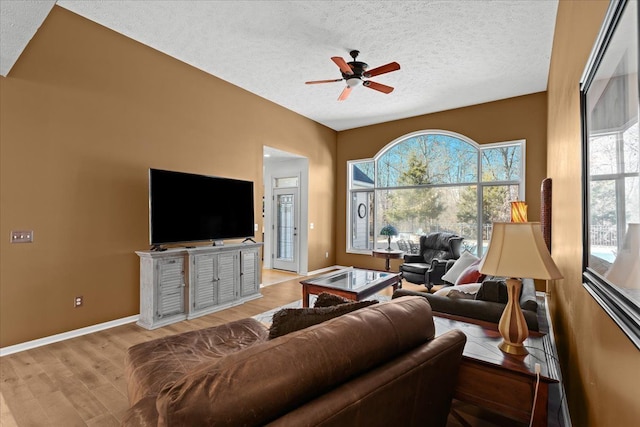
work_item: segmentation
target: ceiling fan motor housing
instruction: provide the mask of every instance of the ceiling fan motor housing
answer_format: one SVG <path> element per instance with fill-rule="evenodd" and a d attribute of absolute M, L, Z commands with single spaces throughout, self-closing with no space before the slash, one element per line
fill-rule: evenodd
<path fill-rule="evenodd" d="M 347 63 L 354 73 L 351 75 L 341 72 L 342 75 L 344 79 L 347 79 L 355 77 L 360 78 L 362 77 L 364 73 L 368 68 L 368 64 L 363 62 L 357 61 L 352 61 Z"/>

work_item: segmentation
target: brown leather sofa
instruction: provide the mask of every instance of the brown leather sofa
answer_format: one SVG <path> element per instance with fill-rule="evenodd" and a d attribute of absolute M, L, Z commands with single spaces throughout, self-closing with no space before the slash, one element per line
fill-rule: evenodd
<path fill-rule="evenodd" d="M 445 426 L 466 338 L 461 331 L 453 331 L 436 337 L 431 308 L 424 298 L 406 297 L 369 306 L 313 326 L 269 340 L 267 327 L 250 318 L 211 328 L 175 335 L 136 345 L 129 349 L 126 359 L 126 372 L 131 407 L 123 420 L 123 426 L 263 426 L 382 426 L 392 425 L 415 426 Z"/>

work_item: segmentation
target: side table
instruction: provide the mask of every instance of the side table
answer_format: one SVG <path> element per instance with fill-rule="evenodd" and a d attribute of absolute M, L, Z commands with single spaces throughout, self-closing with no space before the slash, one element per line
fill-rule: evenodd
<path fill-rule="evenodd" d="M 532 331 L 524 343 L 529 355 L 517 356 L 504 353 L 497 347 L 502 339 L 495 324 L 472 319 L 438 313 L 434 317 L 437 336 L 453 329 L 460 329 L 468 338 L 465 346 L 457 383 L 454 393 L 456 399 L 481 406 L 510 418 L 528 423 L 533 413 L 533 426 L 547 426 L 549 385 L 559 382 L 559 375 L 552 359 L 553 355 L 552 344 L 548 335 Z M 536 384 L 535 364 L 540 364 L 540 377 L 537 396 L 534 403 Z"/>
<path fill-rule="evenodd" d="M 399 250 L 375 249 L 372 252 L 373 257 L 378 258 L 385 258 L 385 270 L 390 272 L 390 259 L 398 259 L 403 257 L 404 252 Z"/>

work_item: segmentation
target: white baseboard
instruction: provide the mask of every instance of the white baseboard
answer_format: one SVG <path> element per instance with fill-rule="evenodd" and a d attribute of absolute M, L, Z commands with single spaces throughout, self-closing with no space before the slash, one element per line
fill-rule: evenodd
<path fill-rule="evenodd" d="M 140 316 L 135 315 L 119 319 L 62 333 L 34 340 L 10 346 L 0 348 L 0 357 L 31 349 L 88 334 L 130 323 L 136 322 Z"/>
<path fill-rule="evenodd" d="M 338 269 L 344 269 L 349 267 L 347 267 L 335 265 L 333 266 L 327 267 L 309 272 L 305 275 L 308 276 L 324 273 Z"/>
<path fill-rule="evenodd" d="M 293 274 L 297 274 L 302 277 L 306 277 L 331 271 L 338 269 L 343 269 L 349 267 L 337 266 L 339 265 L 336 265 L 328 267 L 305 273 L 298 273 L 290 272 Z M 271 283 L 265 286 L 262 282 L 259 287 L 262 288 L 276 284 L 277 283 Z M 283 279 L 283 281 L 289 280 L 287 279 Z M 279 283 L 281 282 L 276 282 Z"/>

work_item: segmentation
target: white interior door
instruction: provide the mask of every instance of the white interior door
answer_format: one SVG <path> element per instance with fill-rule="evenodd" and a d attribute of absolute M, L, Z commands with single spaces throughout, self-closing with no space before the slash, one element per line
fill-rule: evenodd
<path fill-rule="evenodd" d="M 273 228 L 274 236 L 273 241 L 274 245 L 272 255 L 273 259 L 272 268 L 296 272 L 298 271 L 299 224 L 299 212 L 298 188 L 273 188 L 273 200 L 274 216 Z"/>

